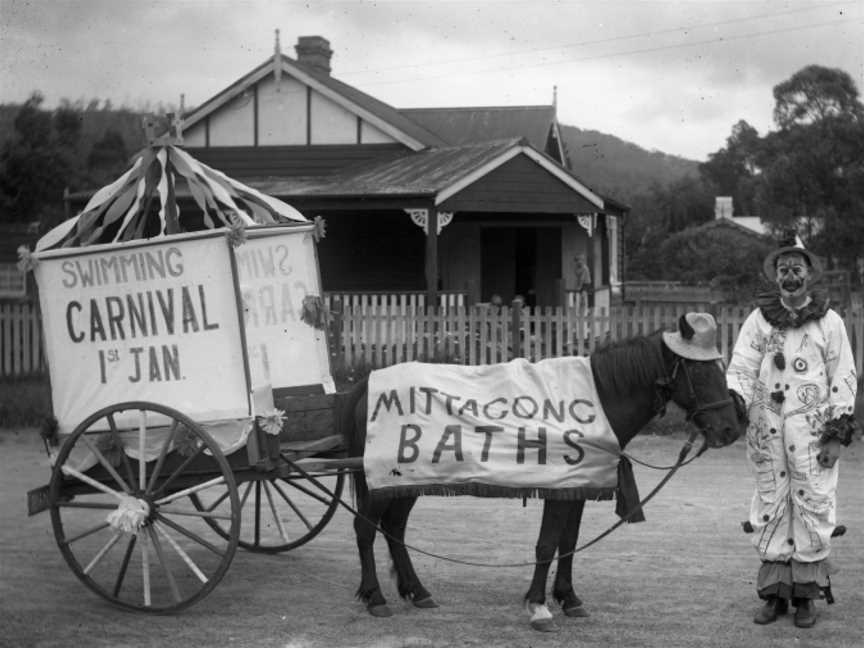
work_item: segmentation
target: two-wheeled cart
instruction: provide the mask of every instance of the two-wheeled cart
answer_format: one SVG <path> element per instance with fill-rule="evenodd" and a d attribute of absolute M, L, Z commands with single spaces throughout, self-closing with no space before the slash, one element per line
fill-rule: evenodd
<path fill-rule="evenodd" d="M 44 434 L 51 465 L 50 483 L 27 494 L 30 514 L 49 511 L 58 547 L 74 574 L 92 591 L 124 608 L 158 612 L 181 610 L 207 595 L 225 575 L 238 545 L 255 552 L 277 552 L 296 548 L 319 534 L 334 514 L 352 460 L 346 458 L 341 429 L 340 397 L 333 388 L 315 242 L 316 226 L 283 203 L 260 194 L 194 161 L 178 147 L 147 148 L 137 162 L 140 184 L 129 174 L 97 193 L 76 221 L 48 234 L 30 260 L 38 285 L 55 426 Z M 189 232 L 175 203 L 184 174 L 193 200 L 202 210 L 191 217 L 207 227 Z M 169 190 L 144 167 L 157 163 L 171 186 Z M 157 201 L 144 200 L 146 191 L 156 192 Z M 148 222 L 157 219 L 155 236 Z"/>

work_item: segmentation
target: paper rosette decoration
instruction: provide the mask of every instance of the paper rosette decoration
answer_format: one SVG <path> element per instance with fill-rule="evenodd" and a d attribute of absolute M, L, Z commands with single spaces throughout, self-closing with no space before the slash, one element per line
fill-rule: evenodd
<path fill-rule="evenodd" d="M 177 146 L 169 145 L 146 148 L 136 155 L 130 168 L 114 182 L 98 190 L 79 214 L 55 227 L 39 240 L 35 249 L 40 250 L 62 247 L 75 247 L 153 237 L 182 232 L 224 227 L 273 224 L 286 220 L 307 221 L 301 213 L 289 205 L 235 180 L 195 159 Z M 178 190 L 190 196 L 199 209 L 186 210 L 181 214 L 177 204 Z"/>

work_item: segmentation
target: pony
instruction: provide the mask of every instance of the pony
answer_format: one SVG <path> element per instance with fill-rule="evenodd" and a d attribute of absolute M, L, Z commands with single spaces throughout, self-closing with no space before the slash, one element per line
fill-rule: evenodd
<path fill-rule="evenodd" d="M 609 344 L 590 355 L 589 361 L 601 405 L 622 449 L 655 415 L 662 414 L 669 401 L 676 403 L 698 427 L 705 438 L 706 447 L 721 447 L 731 443 L 741 434 L 739 415 L 727 388 L 724 368 L 720 359 L 700 360 L 687 358 L 672 351 L 660 331 Z M 377 579 L 373 544 L 378 526 L 383 531 L 392 560 L 399 595 L 419 608 L 439 607 L 417 575 L 404 542 L 407 521 L 418 497 L 369 491 L 363 470 L 353 472 L 356 512 L 354 527 L 361 566 L 361 580 L 356 595 L 374 617 L 392 616 Z M 573 551 L 577 543 L 585 499 L 548 499 L 544 500 L 541 526 L 535 548 L 536 561 L 530 586 L 525 596 L 525 604 L 533 614 L 531 625 L 538 630 L 555 630 L 554 621 L 545 604 L 545 591 L 549 569 L 557 551 L 560 558 L 551 594 L 568 617 L 588 616 L 572 585 Z M 353 414 L 349 423 L 348 445 L 351 456 L 362 456 L 366 435 L 368 380 L 359 382 L 348 396 L 347 406 Z M 684 336 L 694 333 L 682 316 L 678 326 Z"/>

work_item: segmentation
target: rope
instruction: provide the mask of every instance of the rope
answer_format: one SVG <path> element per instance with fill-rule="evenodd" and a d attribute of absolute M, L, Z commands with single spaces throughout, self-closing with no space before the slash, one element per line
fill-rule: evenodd
<path fill-rule="evenodd" d="M 406 548 L 429 557 L 457 564 L 476 567 L 507 568 L 534 566 L 550 563 L 552 561 L 533 561 L 502 563 L 485 563 L 455 558 L 428 551 L 407 543 L 396 538 L 364 516 L 354 508 L 339 498 L 328 488 L 300 466 L 283 456 L 286 462 L 294 469 L 356 517 L 371 525 L 384 536 L 401 544 Z M 683 446 L 676 462 L 656 486 L 638 504 L 607 529 L 589 541 L 567 553 L 558 555 L 558 559 L 565 558 L 580 552 L 595 544 L 613 532 L 626 522 L 661 490 L 681 467 L 702 455 L 708 446 L 706 440 L 695 456 L 688 461 L 685 460 L 693 446 L 695 440 L 699 433 L 699 429 L 694 429 Z"/>

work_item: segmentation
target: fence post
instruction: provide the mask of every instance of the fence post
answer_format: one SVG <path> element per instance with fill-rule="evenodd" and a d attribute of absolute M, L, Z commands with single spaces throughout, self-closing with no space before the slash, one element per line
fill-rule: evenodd
<path fill-rule="evenodd" d="M 336 297 L 332 300 L 330 335 L 330 352 L 334 359 L 335 366 L 331 366 L 331 371 L 341 371 L 346 370 L 343 343 L 344 317 L 344 308 L 342 298 Z"/>
<path fill-rule="evenodd" d="M 522 309 L 524 302 L 519 299 L 514 299 L 511 304 L 511 345 L 513 358 L 522 357 L 521 323 Z"/>

